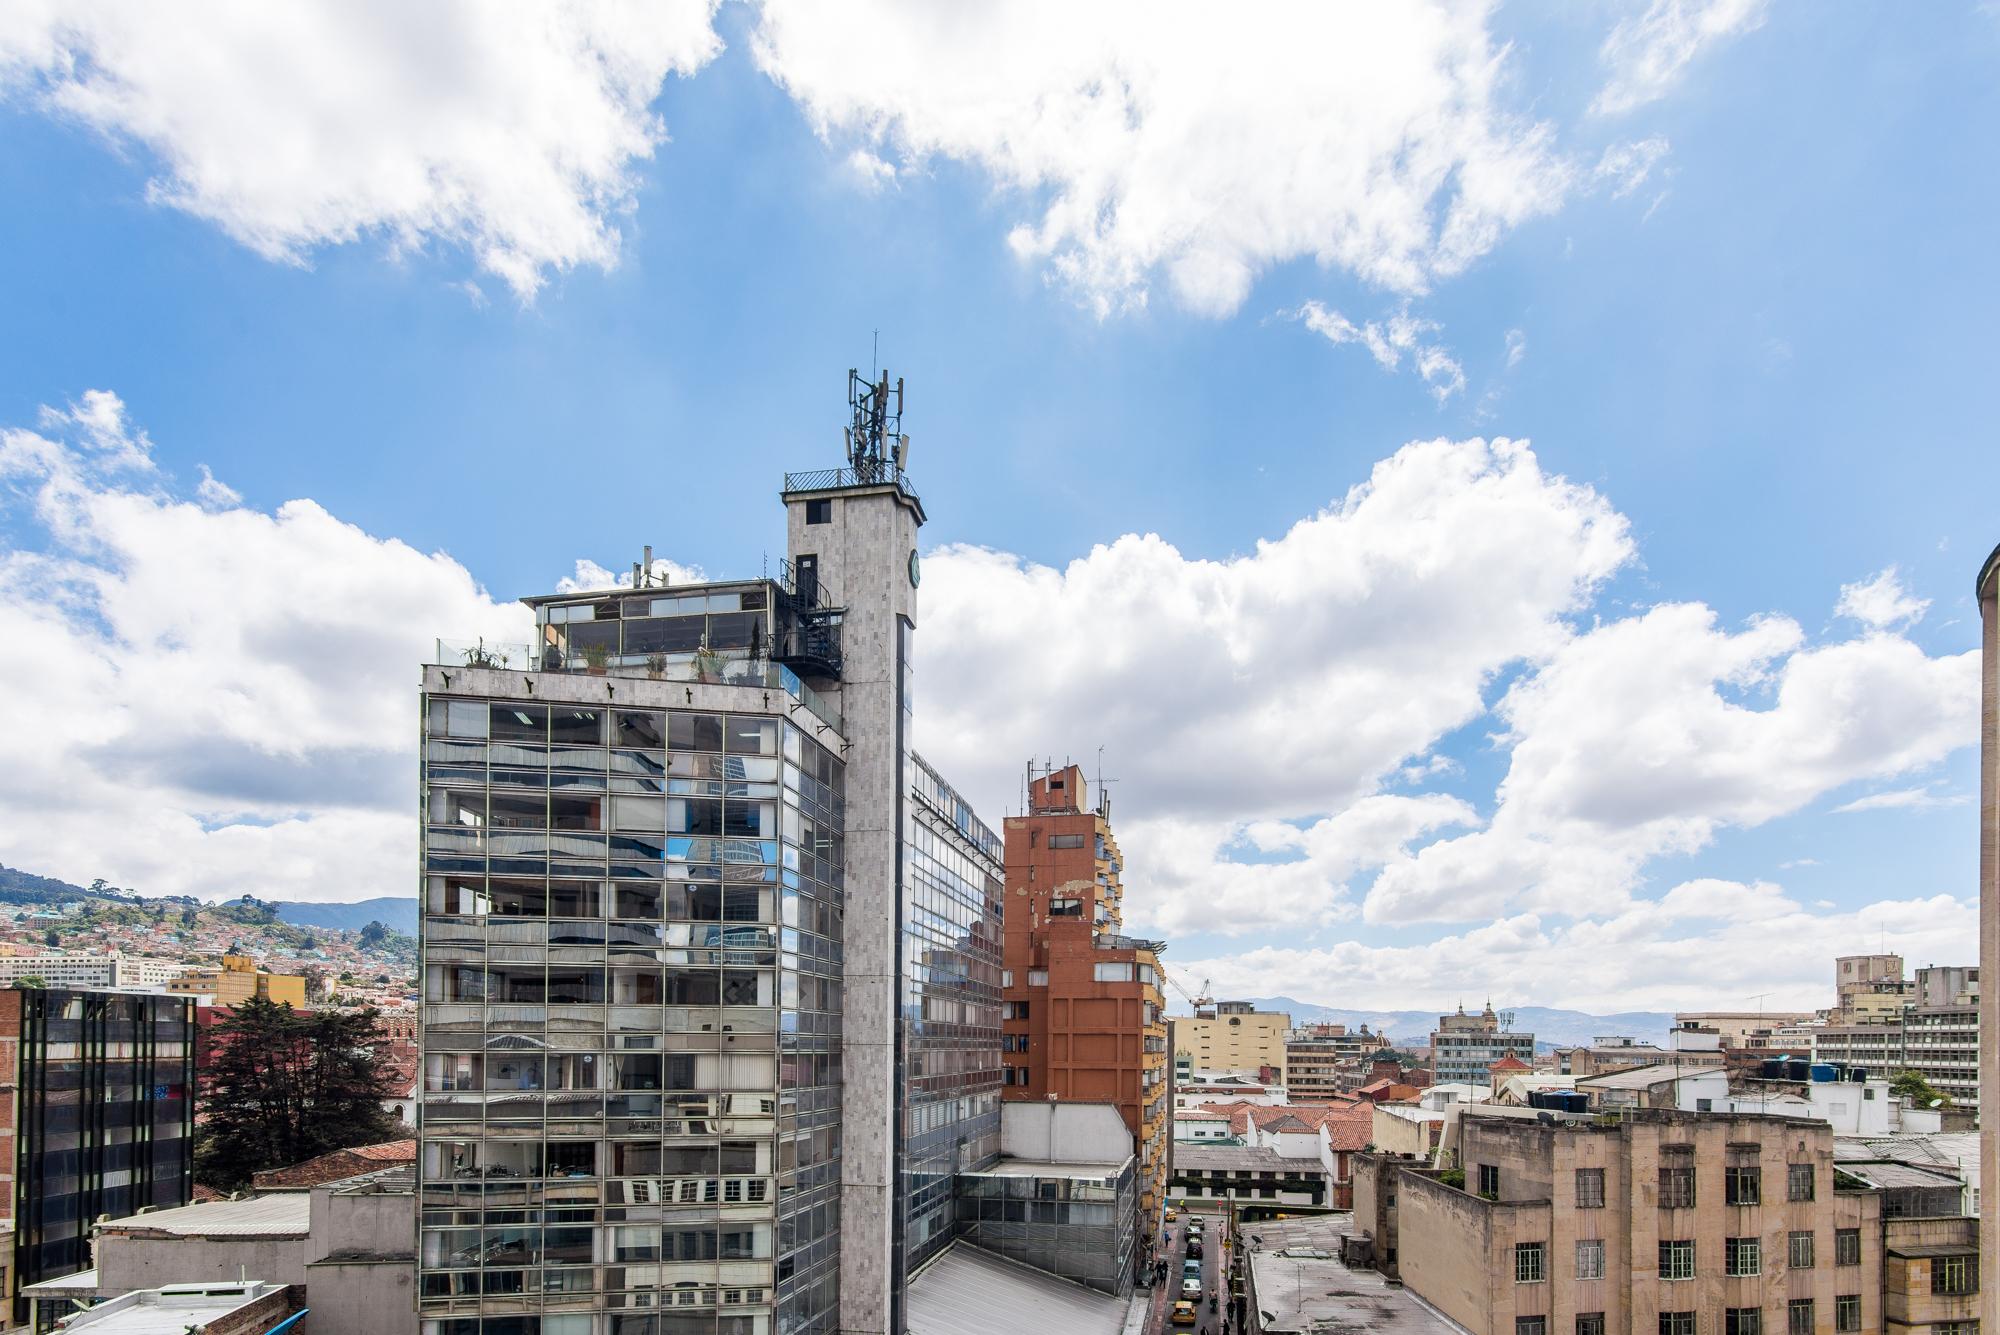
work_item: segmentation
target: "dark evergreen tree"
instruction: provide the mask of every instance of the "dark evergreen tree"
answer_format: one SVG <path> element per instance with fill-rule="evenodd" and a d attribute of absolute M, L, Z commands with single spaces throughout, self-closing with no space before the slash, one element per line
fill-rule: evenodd
<path fill-rule="evenodd" d="M 199 1099 L 204 1118 L 196 1155 L 196 1181 L 223 1191 L 242 1187 L 255 1171 L 288 1166 L 334 1150 L 394 1139 L 402 1127 L 382 1103 L 395 1095 L 386 1070 L 375 1061 L 374 1050 L 384 1045 L 375 1009 L 302 1011 L 252 998 L 212 1030 L 215 1056 Z"/>
<path fill-rule="evenodd" d="M 359 943 L 363 948 L 371 948 L 379 946 L 387 942 L 390 935 L 389 929 L 378 920 L 369 922 L 360 930 Z"/>

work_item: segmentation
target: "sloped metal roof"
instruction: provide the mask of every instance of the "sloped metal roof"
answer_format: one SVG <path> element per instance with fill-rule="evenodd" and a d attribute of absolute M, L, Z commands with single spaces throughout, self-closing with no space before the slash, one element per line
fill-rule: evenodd
<path fill-rule="evenodd" d="M 1020 1335 L 1024 1331 L 1059 1332 L 1063 1335 L 1119 1335 L 1125 1328 L 1130 1301 L 1107 1295 L 959 1241 L 922 1270 L 907 1288 L 907 1328 L 911 1335 Z"/>

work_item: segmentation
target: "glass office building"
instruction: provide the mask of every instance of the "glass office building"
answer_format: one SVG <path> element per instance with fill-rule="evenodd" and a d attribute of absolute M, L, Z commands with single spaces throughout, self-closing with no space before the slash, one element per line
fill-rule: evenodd
<path fill-rule="evenodd" d="M 955 1174 L 991 1163 L 1000 1149 L 1000 842 L 911 747 L 919 503 L 897 461 L 866 466 L 786 477 L 787 554 L 774 577 L 667 587 L 641 574 L 617 589 L 536 597 L 532 644 L 444 644 L 423 673 L 423 843 L 420 1319 L 423 1335 L 810 1335 L 902 1331 L 906 1277 L 953 1238 Z"/>
<path fill-rule="evenodd" d="M 539 675 L 483 671 L 473 693 L 441 688 L 426 701 L 421 1302 L 426 1335 L 750 1335 L 831 1329 L 837 1302 L 842 765 L 832 750 L 783 712 L 761 713 L 763 687 L 711 687 L 716 703 L 756 705 L 759 712 L 686 708 L 686 686 Z M 630 701 L 616 706 L 547 698 L 562 688 Z"/>
<path fill-rule="evenodd" d="M 14 1174 L 14 1280 L 17 1287 L 87 1269 L 91 1265 L 90 1235 L 97 1218 L 188 1204 L 193 1188 L 193 999 L 140 993 L 14 987 L 0 992 L 0 1046 L 14 1048 L 11 1157 Z M 27 1321 L 26 1302 L 15 1301 L 13 1322 Z"/>

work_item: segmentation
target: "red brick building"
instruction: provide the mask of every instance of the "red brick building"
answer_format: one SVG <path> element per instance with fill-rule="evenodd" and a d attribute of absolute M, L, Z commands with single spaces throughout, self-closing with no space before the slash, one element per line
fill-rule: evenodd
<path fill-rule="evenodd" d="M 1028 814 L 1005 821 L 1004 855 L 1007 895 L 1003 960 L 1005 1099 L 1012 1101 L 1056 1099 L 1115 1103 L 1137 1142 L 1142 1237 L 1156 1232 L 1164 1202 L 1170 1121 L 1167 1090 L 1167 1034 L 1157 956 L 1165 944 L 1122 935 L 1122 859 L 1110 827 L 1107 800 L 1091 805 L 1081 769 L 1073 765 L 1030 778 Z"/>

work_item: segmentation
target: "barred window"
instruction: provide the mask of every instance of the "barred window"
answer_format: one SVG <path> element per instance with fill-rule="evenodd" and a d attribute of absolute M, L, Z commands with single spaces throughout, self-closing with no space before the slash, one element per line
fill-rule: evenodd
<path fill-rule="evenodd" d="M 1662 1311 L 1658 1317 L 1658 1335 L 1696 1335 L 1696 1314 L 1692 1311 Z"/>
<path fill-rule="evenodd" d="M 1812 1298 L 1789 1300 L 1787 1307 L 1787 1335 L 1815 1335 L 1816 1327 L 1815 1307 Z"/>
<path fill-rule="evenodd" d="M 1521 1316 L 1516 1318 L 1515 1327 L 1516 1335 L 1547 1335 L 1545 1316 Z"/>
<path fill-rule="evenodd" d="M 1794 1231 L 1789 1234 L 1788 1243 L 1788 1262 L 1792 1269 L 1807 1269 L 1814 1268 L 1816 1264 L 1815 1235 L 1810 1231 Z"/>
<path fill-rule="evenodd" d="M 1724 1335 L 1762 1335 L 1761 1328 L 1762 1311 L 1758 1308 L 1728 1308 L 1725 1313 Z"/>
<path fill-rule="evenodd" d="M 1662 1166 L 1659 1170 L 1659 1206 L 1663 1209 L 1692 1209 L 1696 1204 L 1695 1171 L 1692 1165 Z"/>
<path fill-rule="evenodd" d="M 1754 1166 L 1730 1166 L 1725 1169 L 1725 1203 L 1734 1206 L 1755 1206 L 1761 1204 L 1761 1168 Z"/>
<path fill-rule="evenodd" d="M 1788 1165 L 1787 1175 L 1788 1200 L 1796 1203 L 1815 1200 L 1815 1166 L 1809 1163 L 1796 1163 Z"/>
<path fill-rule="evenodd" d="M 1515 1248 L 1515 1283 L 1540 1283 L 1546 1278 L 1545 1255 L 1545 1244 L 1537 1242 L 1517 1244 Z"/>
<path fill-rule="evenodd" d="M 1935 1257 L 1931 1265 L 1931 1292 L 1940 1295 L 1966 1295 L 1977 1291 L 1977 1262 L 1973 1255 Z"/>
<path fill-rule="evenodd" d="M 1692 1239 L 1684 1240 L 1664 1240 L 1659 1243 L 1659 1277 L 1664 1280 L 1692 1279 L 1695 1273 L 1695 1244 Z"/>
<path fill-rule="evenodd" d="M 1861 1264 L 1861 1238 L 1859 1229 L 1838 1229 L 1835 1233 L 1835 1265 L 1840 1266 L 1856 1266 Z"/>
<path fill-rule="evenodd" d="M 1576 1209 L 1596 1209 L 1604 1207 L 1604 1170 L 1600 1168 L 1575 1169 L 1575 1185 Z"/>
<path fill-rule="evenodd" d="M 1603 1312 L 1577 1314 L 1575 1321 L 1575 1335 L 1606 1335 L 1605 1317 Z"/>
<path fill-rule="evenodd" d="M 1732 1276 L 1754 1276 L 1761 1273 L 1761 1240 L 1756 1237 L 1733 1237 L 1725 1239 L 1725 1274 Z"/>
<path fill-rule="evenodd" d="M 1979 1322 L 1975 1320 L 1937 1323 L 1931 1327 L 1932 1335 L 1978 1335 Z"/>
<path fill-rule="evenodd" d="M 1579 1240 L 1576 1244 L 1576 1277 L 1579 1280 L 1604 1278 L 1605 1250 L 1603 1240 Z"/>
<path fill-rule="evenodd" d="M 1861 1312 L 1861 1296 L 1857 1295 L 1838 1295 L 1835 1300 L 1835 1327 L 1838 1332 L 1858 1332 L 1862 1329 Z"/>

